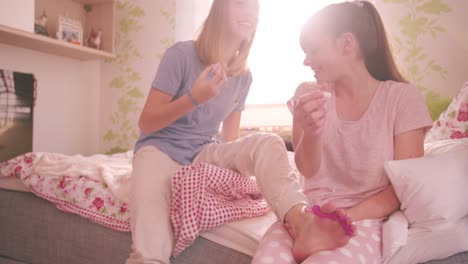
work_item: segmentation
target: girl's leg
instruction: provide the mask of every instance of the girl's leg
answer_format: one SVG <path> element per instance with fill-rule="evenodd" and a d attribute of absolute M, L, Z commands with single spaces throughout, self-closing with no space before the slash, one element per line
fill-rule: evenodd
<path fill-rule="evenodd" d="M 132 252 L 126 263 L 168 263 L 172 252 L 174 241 L 169 213 L 171 194 L 171 176 L 183 166 L 169 158 L 165 153 L 152 146 L 146 146 L 139 150 L 133 157 L 133 163 L 132 180 L 129 207 L 131 216 Z"/>
<path fill-rule="evenodd" d="M 299 174 L 291 167 L 286 149 L 284 143 L 280 137 L 274 134 L 252 134 L 232 142 L 221 144 L 210 144 L 203 149 L 196 158 L 194 162 L 203 162 L 234 170 L 245 176 L 256 176 L 257 182 L 261 192 L 282 222 L 286 213 L 292 206 L 299 204 L 307 204 L 307 197 L 303 194 L 299 179 Z"/>
<path fill-rule="evenodd" d="M 307 258 L 303 263 L 304 264 L 338 263 L 361 264 L 376 264 L 382 262 L 382 243 L 381 239 L 382 229 L 382 220 L 363 220 L 355 223 L 356 231 L 356 235 L 343 247 L 333 250 L 319 252 Z"/>
<path fill-rule="evenodd" d="M 257 250 L 255 254 L 251 263 L 256 264 L 272 263 L 277 264 L 295 264 L 296 262 L 293 257 L 292 252 L 293 240 L 286 229 L 282 223 L 276 222 L 269 228 L 260 242 Z"/>
<path fill-rule="evenodd" d="M 302 260 L 318 251 L 337 248 L 345 244 L 349 240 L 340 224 L 334 220 L 322 219 L 304 211 L 305 206 L 308 202 L 299 182 L 299 175 L 297 171 L 292 169 L 283 140 L 275 134 L 252 134 L 235 141 L 223 144 L 211 144 L 205 147 L 196 158 L 194 162 L 204 162 L 238 171 L 245 176 L 255 176 L 261 192 L 269 204 L 283 223 L 287 214 L 287 221 L 291 228 L 295 241 L 293 253 L 296 258 Z"/>

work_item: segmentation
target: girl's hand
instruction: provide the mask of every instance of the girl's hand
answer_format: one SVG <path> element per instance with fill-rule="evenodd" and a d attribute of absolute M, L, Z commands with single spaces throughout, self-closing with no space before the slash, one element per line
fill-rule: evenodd
<path fill-rule="evenodd" d="M 320 85 L 314 82 L 303 82 L 297 87 L 294 95 L 291 99 L 287 101 L 287 105 L 291 113 L 294 115 L 294 110 L 301 96 L 311 92 L 315 90 L 320 90 Z"/>
<path fill-rule="evenodd" d="M 294 107 L 294 121 L 298 123 L 302 126 L 304 133 L 309 135 L 318 136 L 322 134 L 325 124 L 326 117 L 328 110 L 328 102 L 330 95 L 330 93 L 319 90 L 315 90 L 300 97 L 297 103 Z"/>
<path fill-rule="evenodd" d="M 201 104 L 205 103 L 214 97 L 218 95 L 222 86 L 226 79 L 226 74 L 224 70 L 220 64 L 216 63 L 209 66 L 204 69 L 199 76 L 192 87 L 191 93 L 193 98 L 199 103 Z"/>

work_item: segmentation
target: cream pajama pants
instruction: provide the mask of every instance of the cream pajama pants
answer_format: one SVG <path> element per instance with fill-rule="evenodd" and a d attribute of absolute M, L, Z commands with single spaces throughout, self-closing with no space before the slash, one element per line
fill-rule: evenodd
<path fill-rule="evenodd" d="M 135 153 L 133 160 L 132 182 L 129 206 L 130 205 L 132 241 L 132 252 L 126 263 L 168 263 L 174 246 L 174 241 L 169 213 L 171 194 L 171 176 L 183 166 L 170 158 L 165 154 L 153 146 L 145 146 Z M 289 164 L 287 151 L 281 138 L 273 134 L 252 134 L 236 141 L 220 144 L 208 144 L 195 158 L 194 163 L 203 162 L 234 170 L 245 176 L 255 175 L 260 189 L 265 198 L 281 220 L 289 209 L 293 206 L 300 203 L 307 203 L 307 199 L 303 193 L 299 181 L 299 177 Z"/>

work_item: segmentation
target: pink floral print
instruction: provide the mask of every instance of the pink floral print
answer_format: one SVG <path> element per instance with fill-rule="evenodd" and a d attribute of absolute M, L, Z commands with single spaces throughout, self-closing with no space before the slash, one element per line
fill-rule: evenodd
<path fill-rule="evenodd" d="M 98 210 L 102 208 L 104 204 L 104 201 L 100 198 L 99 197 L 95 199 L 92 204 L 98 209 Z"/>
<path fill-rule="evenodd" d="M 435 121 L 433 126 L 427 134 L 425 140 L 426 143 L 439 140 L 455 139 L 468 138 L 468 82 L 466 82 L 456 97 L 452 101 L 447 110 L 441 114 L 437 121 Z"/>
<path fill-rule="evenodd" d="M 450 137 L 451 139 L 455 139 L 468 138 L 468 132 L 467 132 L 456 131 L 452 133 Z"/>
<path fill-rule="evenodd" d="M 55 176 L 45 175 L 39 175 L 32 173 L 33 164 L 43 155 L 48 153 L 28 153 L 9 160 L 4 162 L 0 163 L 0 177 L 18 177 L 34 194 L 51 202 L 59 209 L 66 212 L 74 213 L 117 231 L 122 231 L 126 232 L 130 231 L 130 215 L 126 203 L 115 198 L 105 184 L 90 179 L 86 177 Z"/>
<path fill-rule="evenodd" d="M 468 102 L 463 102 L 460 107 L 459 112 L 457 117 L 457 121 L 464 122 L 468 122 Z"/>

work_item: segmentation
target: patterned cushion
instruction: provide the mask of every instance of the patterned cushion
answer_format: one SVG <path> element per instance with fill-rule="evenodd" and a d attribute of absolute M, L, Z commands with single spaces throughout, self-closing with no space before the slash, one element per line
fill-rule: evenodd
<path fill-rule="evenodd" d="M 452 101 L 447 110 L 441 114 L 439 118 L 434 122 L 433 126 L 428 133 L 425 139 L 426 143 L 438 140 L 455 139 L 464 138 L 468 138 L 468 82 L 466 82 L 456 97 Z"/>

